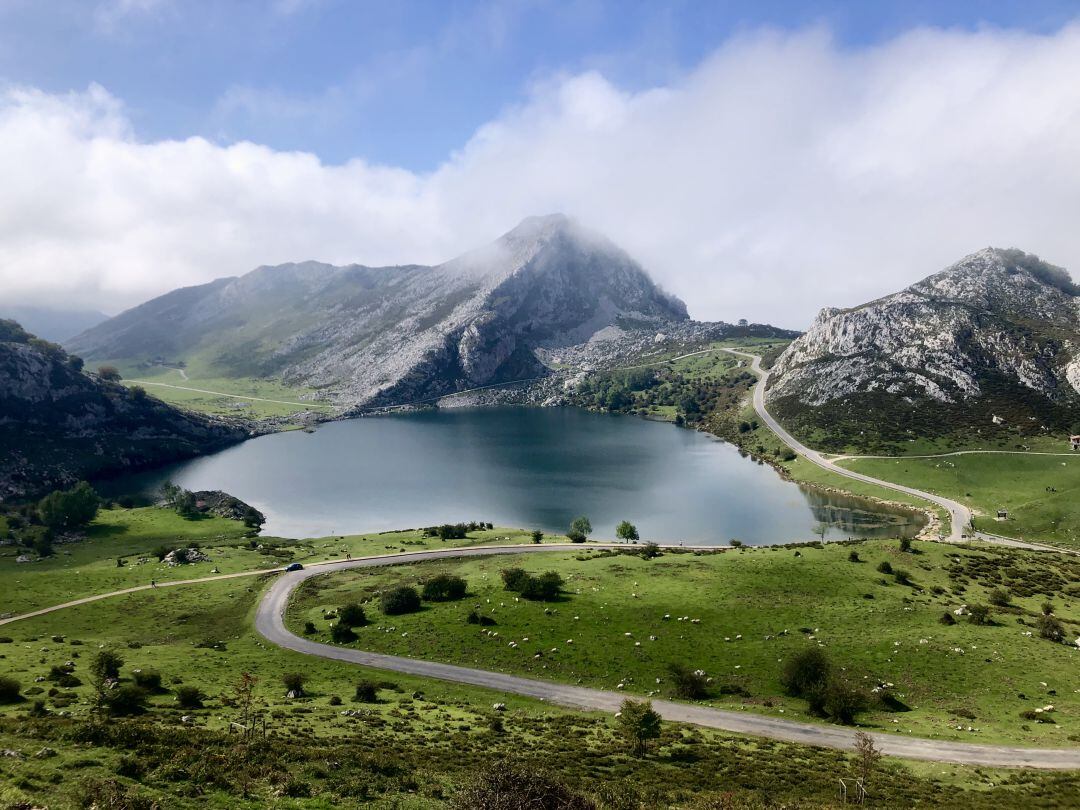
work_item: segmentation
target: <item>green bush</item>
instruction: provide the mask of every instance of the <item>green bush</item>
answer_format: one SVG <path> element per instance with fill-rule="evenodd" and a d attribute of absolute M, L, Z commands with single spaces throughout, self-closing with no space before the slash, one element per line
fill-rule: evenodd
<path fill-rule="evenodd" d="M 361 627 L 368 624 L 365 612 L 359 604 L 353 603 L 349 603 L 338 609 L 338 622 L 348 627 Z"/>
<path fill-rule="evenodd" d="M 144 711 L 146 707 L 146 691 L 135 684 L 122 684 L 112 689 L 108 690 L 104 693 L 104 702 L 110 714 L 117 716 L 125 716 L 138 714 Z"/>
<path fill-rule="evenodd" d="M 693 670 L 684 664 L 678 663 L 673 663 L 668 666 L 669 678 L 676 696 L 683 699 L 697 700 L 708 697 L 708 685 L 707 678 L 701 670 Z"/>
<path fill-rule="evenodd" d="M 354 696 L 354 700 L 358 702 L 369 703 L 376 703 L 378 700 L 378 686 L 375 682 L 368 680 L 360 680 L 357 684 Z"/>
<path fill-rule="evenodd" d="M 791 696 L 806 696 L 823 688 L 828 679 L 831 669 L 828 659 L 824 652 L 818 647 L 809 647 L 789 657 L 784 663 L 780 677 L 781 684 Z"/>
<path fill-rule="evenodd" d="M 504 583 L 504 590 L 515 592 L 520 592 L 530 575 L 524 569 L 518 568 L 511 568 L 501 570 L 501 577 Z"/>
<path fill-rule="evenodd" d="M 135 684 L 140 687 L 149 692 L 157 692 L 161 690 L 162 684 L 162 677 L 159 672 L 152 670 L 137 670 L 132 672 L 132 677 Z"/>
<path fill-rule="evenodd" d="M 445 573 L 433 576 L 423 584 L 422 596 L 425 601 L 439 602 L 452 601 L 460 599 L 466 595 L 467 587 L 466 580 L 461 577 Z"/>
<path fill-rule="evenodd" d="M 349 626 L 338 621 L 331 625 L 330 630 L 331 639 L 334 643 L 341 644 L 346 644 L 356 640 L 357 636 Z"/>
<path fill-rule="evenodd" d="M 976 625 L 986 625 L 991 624 L 991 611 L 989 606 L 977 604 L 968 605 L 968 623 Z"/>
<path fill-rule="evenodd" d="M 1058 643 L 1062 642 L 1065 638 L 1065 629 L 1061 622 L 1052 615 L 1043 615 L 1038 618 L 1036 625 L 1040 637 Z"/>
<path fill-rule="evenodd" d="M 402 585 L 382 594 L 381 601 L 382 612 L 387 615 L 400 615 L 418 611 L 421 606 L 421 599 L 414 587 Z"/>
<path fill-rule="evenodd" d="M 203 694 L 199 688 L 192 686 L 181 686 L 176 689 L 176 699 L 178 704 L 183 708 L 193 709 L 202 707 L 204 698 Z"/>
<path fill-rule="evenodd" d="M 90 666 L 90 672 L 97 680 L 112 679 L 118 678 L 120 670 L 124 663 L 123 658 L 117 653 L 111 650 L 103 649 L 98 652 L 92 660 Z"/>
<path fill-rule="evenodd" d="M 877 571 L 883 574 L 890 575 L 893 573 L 893 569 L 891 565 L 888 561 L 881 561 L 876 568 Z"/>
<path fill-rule="evenodd" d="M 1000 607 L 1007 607 L 1010 603 L 1010 597 L 1008 592 L 1003 588 L 993 588 L 988 594 L 987 598 L 989 603 L 992 605 Z"/>
<path fill-rule="evenodd" d="M 300 696 L 304 696 L 304 687 L 307 680 L 306 676 L 302 673 L 296 672 L 287 673 L 283 676 L 282 680 L 287 692 L 293 692 Z"/>
<path fill-rule="evenodd" d="M 549 571 L 534 577 L 529 577 L 520 593 L 523 598 L 534 601 L 555 601 L 560 595 L 563 583 L 561 576 L 556 571 Z"/>
<path fill-rule="evenodd" d="M 21 698 L 21 685 L 19 681 L 13 678 L 6 676 L 0 676 L 0 704 L 8 704 L 18 702 Z"/>

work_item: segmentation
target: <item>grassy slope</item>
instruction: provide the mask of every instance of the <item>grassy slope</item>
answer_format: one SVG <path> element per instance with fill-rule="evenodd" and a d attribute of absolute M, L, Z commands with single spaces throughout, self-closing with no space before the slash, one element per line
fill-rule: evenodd
<path fill-rule="evenodd" d="M 985 532 L 1080 548 L 1080 453 L 1076 457 L 1000 454 L 971 454 L 960 456 L 926 459 L 862 459 L 841 461 L 843 466 L 859 472 L 917 487 L 961 501 L 976 510 L 976 527 Z M 998 508 L 1009 509 L 1009 519 L 1001 522 L 994 519 Z"/>
<path fill-rule="evenodd" d="M 831 545 L 821 549 L 758 549 L 714 555 L 668 554 L 652 562 L 624 555 L 579 561 L 570 553 L 541 558 L 475 560 L 374 572 L 353 572 L 312 580 L 288 616 L 294 629 L 313 620 L 323 641 L 329 638 L 322 611 L 353 600 L 363 601 L 394 582 L 415 583 L 441 569 L 461 573 L 470 583 L 470 596 L 462 603 L 429 605 L 418 615 L 385 618 L 370 604 L 372 625 L 360 631 L 360 648 L 484 667 L 536 677 L 613 689 L 621 682 L 629 693 L 668 695 L 665 666 L 675 660 L 705 670 L 720 682 L 746 687 L 752 697 L 717 698 L 715 704 L 807 720 L 803 702 L 784 696 L 778 681 L 779 659 L 820 640 L 834 660 L 871 687 L 875 678 L 892 683 L 914 711 L 897 714 L 873 712 L 865 720 L 872 727 L 941 738 L 1067 746 L 1080 738 L 1080 696 L 1073 691 L 1080 650 L 1025 636 L 1016 616 L 1002 611 L 999 626 L 939 625 L 942 613 L 966 602 L 985 602 L 990 579 L 948 570 L 956 557 L 969 562 L 1015 560 L 1026 581 L 1050 583 L 1062 619 L 1071 620 L 1070 639 L 1080 634 L 1079 592 L 1064 596 L 1056 589 L 1080 576 L 1080 562 L 1033 555 L 962 550 L 935 544 L 919 544 L 919 555 L 900 554 L 895 544 L 868 542 L 856 546 L 865 562 L 848 562 L 849 546 Z M 514 564 L 533 571 L 558 570 L 568 582 L 568 595 L 550 616 L 540 603 L 518 602 L 502 588 L 499 571 Z M 1025 724 L 1018 713 L 1047 702 L 1057 705 L 1058 725 Z M 900 586 L 874 569 L 881 559 L 909 570 L 920 589 Z M 495 639 L 463 620 L 474 604 L 497 620 Z M 1032 614 L 1046 597 L 1042 593 L 1015 599 L 1016 605 Z M 662 619 L 667 614 L 701 619 L 701 624 Z M 925 588 L 963 589 L 967 592 L 934 595 Z M 816 641 L 808 641 L 802 627 L 811 629 Z"/>
<path fill-rule="evenodd" d="M 265 570 L 295 561 L 306 562 L 343 558 L 346 553 L 363 556 L 459 545 L 529 542 L 529 532 L 497 528 L 488 532 L 475 532 L 468 540 L 448 541 L 421 537 L 417 531 L 324 538 L 302 541 L 257 538 L 252 542 L 241 523 L 213 516 L 189 522 L 168 509 L 150 508 L 102 510 L 83 542 L 56 546 L 56 556 L 32 563 L 16 563 L 17 550 L 12 546 L 0 548 L 0 590 L 4 595 L 1 612 L 21 613 L 89 595 L 149 584 L 152 579 L 161 582 L 210 576 L 213 567 L 224 573 Z M 212 562 L 170 567 L 149 556 L 149 562 L 139 563 L 160 545 L 174 547 L 199 543 Z M 126 561 L 123 567 L 116 566 L 118 556 Z M 263 549 L 251 548 L 262 543 Z"/>
<path fill-rule="evenodd" d="M 166 800 L 166 807 L 288 807 L 369 806 L 407 808 L 440 808 L 453 786 L 499 756 L 524 757 L 550 768 L 582 790 L 625 783 L 642 792 L 643 807 L 688 806 L 707 792 L 766 795 L 817 807 L 833 802 L 838 777 L 853 775 L 843 754 L 670 725 L 647 761 L 628 757 L 608 718 L 571 712 L 522 698 L 375 671 L 288 652 L 264 644 L 250 626 L 264 582 L 253 577 L 166 591 L 145 591 L 21 622 L 4 629 L 15 642 L 0 645 L 0 673 L 13 675 L 31 690 L 52 665 L 73 659 L 84 681 L 87 658 L 102 644 L 117 648 L 125 660 L 124 675 L 137 667 L 162 672 L 167 691 L 153 697 L 147 721 L 167 734 L 167 746 L 129 752 L 129 746 L 71 742 L 66 720 L 48 720 L 37 726 L 18 724 L 23 706 L 0 707 L 0 747 L 24 752 L 26 760 L 0 759 L 0 804 L 27 800 L 56 809 L 74 807 L 84 778 L 111 778 L 122 757 L 133 753 L 148 766 L 139 790 Z M 1046 803 L 1077 788 L 1076 776 L 1005 773 L 953 766 L 891 765 L 875 792 L 903 806 L 1005 807 L 1040 795 Z M 286 759 L 256 781 L 247 800 L 238 796 L 238 778 L 225 777 L 226 787 L 208 785 L 177 767 L 204 749 L 218 770 L 237 767 L 228 737 L 219 755 L 215 737 L 198 738 L 178 722 L 182 714 L 194 715 L 198 729 L 222 730 L 235 714 L 220 701 L 243 670 L 258 675 L 258 704 L 270 714 L 270 731 Z M 767 557 L 756 551 L 717 557 L 668 556 L 649 564 L 623 557 L 578 563 L 550 561 L 551 565 L 575 567 L 589 576 L 604 570 L 603 597 L 613 618 L 590 623 L 584 613 L 573 629 L 583 645 L 591 633 L 601 639 L 626 622 L 641 623 L 642 602 L 623 595 L 636 571 L 614 572 L 615 565 L 640 567 L 645 575 L 667 566 L 755 567 Z M 76 722 L 89 713 L 93 693 L 86 684 L 44 698 L 49 709 L 68 711 Z M 662 579 L 656 589 L 671 589 L 688 610 L 704 598 L 701 572 L 685 580 Z M 200 687 L 209 697 L 203 710 L 177 709 L 171 691 L 181 683 Z M 356 704 L 349 699 L 356 680 L 364 677 L 394 685 L 380 690 L 378 704 Z M 308 675 L 308 698 L 287 700 L 280 679 L 289 670 Z M 703 625 L 677 625 L 705 639 L 721 632 L 719 610 L 702 608 Z M 283 799 L 278 784 L 287 772 L 321 798 Z M 553 621 L 571 621 L 571 608 L 582 612 L 592 590 L 559 606 Z M 507 703 L 502 733 L 488 728 L 494 701 Z M 55 759 L 37 760 L 30 756 L 46 744 L 59 751 Z M 483 656 L 498 664 L 502 644 L 483 647 Z M 416 630 L 412 644 L 435 644 L 435 639 Z M 611 647 L 636 667 L 619 637 Z M 509 611 L 501 612 L 499 631 L 509 633 Z M 345 708 L 363 710 L 361 718 L 342 717 Z M 466 643 L 454 631 L 439 642 Z M 341 707 L 328 704 L 334 694 L 345 699 Z M 740 623 L 744 630 L 757 621 L 748 615 Z M 457 617 L 463 605 L 445 606 Z M 545 568 L 546 559 L 524 561 Z M 750 608 L 766 600 L 747 598 Z M 812 550 L 800 562 L 813 563 Z"/>

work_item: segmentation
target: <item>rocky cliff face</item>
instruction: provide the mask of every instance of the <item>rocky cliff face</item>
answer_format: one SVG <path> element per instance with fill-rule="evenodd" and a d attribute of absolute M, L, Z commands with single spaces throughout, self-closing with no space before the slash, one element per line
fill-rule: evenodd
<path fill-rule="evenodd" d="M 0 321 L 0 456 L 5 460 L 0 469 L 0 500 L 30 494 L 92 476 L 190 456 L 244 438 L 247 433 L 237 427 L 181 412 L 139 391 L 130 390 L 121 385 L 100 380 L 81 371 L 81 362 L 54 345 L 34 338 L 12 321 Z"/>
<path fill-rule="evenodd" d="M 897 293 L 853 309 L 824 309 L 807 332 L 791 344 L 775 364 L 768 398 L 771 405 L 804 426 L 853 419 L 862 411 L 864 421 L 875 419 L 895 420 L 896 437 L 905 432 L 936 432 L 936 428 L 953 430 L 966 424 L 981 426 L 1011 422 L 1013 426 L 1063 428 L 1080 419 L 1080 292 L 1065 272 L 1021 251 L 987 248 Z M 920 411 L 948 418 L 937 426 L 904 416 Z"/>
<path fill-rule="evenodd" d="M 68 345 L 73 352 L 97 360 L 182 360 L 196 355 L 209 359 L 218 372 L 232 376 L 279 376 L 287 382 L 318 388 L 343 411 L 361 405 L 401 403 L 545 373 L 536 351 L 583 343 L 600 330 L 622 323 L 657 327 L 687 319 L 685 304 L 659 290 L 637 263 L 613 244 L 562 215 L 529 218 L 494 243 L 438 266 L 338 267 L 311 262 L 258 269 L 246 275 L 172 293 L 142 305 L 80 335 Z"/>

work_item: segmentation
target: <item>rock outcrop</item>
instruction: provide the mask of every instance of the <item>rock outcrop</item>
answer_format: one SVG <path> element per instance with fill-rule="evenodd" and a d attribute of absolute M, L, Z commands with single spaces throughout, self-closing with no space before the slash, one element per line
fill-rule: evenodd
<path fill-rule="evenodd" d="M 849 422 L 853 431 L 860 411 L 865 422 L 894 421 L 894 440 L 907 433 L 939 433 L 995 425 L 1025 429 L 1066 429 L 1080 418 L 1080 293 L 1066 272 L 1020 251 L 986 248 L 900 292 L 853 309 L 823 309 L 809 330 L 781 355 L 774 366 L 768 397 L 771 407 L 805 427 Z M 934 418 L 916 419 L 917 412 Z"/>

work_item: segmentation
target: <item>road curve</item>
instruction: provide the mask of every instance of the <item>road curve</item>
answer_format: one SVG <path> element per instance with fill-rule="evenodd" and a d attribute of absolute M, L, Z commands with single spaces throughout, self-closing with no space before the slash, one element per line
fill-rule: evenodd
<path fill-rule="evenodd" d="M 458 548 L 338 562 L 281 575 L 272 585 L 258 606 L 255 622 L 257 631 L 271 643 L 296 652 L 406 674 L 471 685 L 534 698 L 561 706 L 590 711 L 616 712 L 627 695 L 623 693 L 542 681 L 476 669 L 323 644 L 294 635 L 284 625 L 284 614 L 292 591 L 307 578 L 334 571 L 473 556 L 568 551 L 564 544 Z M 1080 749 L 1031 749 L 1019 747 L 979 745 L 908 737 L 883 733 L 872 733 L 875 744 L 885 755 L 914 759 L 1003 768 L 1027 768 L 1069 770 L 1080 769 Z M 846 750 L 854 748 L 855 729 L 814 724 L 655 699 L 652 706 L 667 720 L 794 743 Z"/>
<path fill-rule="evenodd" d="M 784 429 L 765 407 L 765 393 L 770 373 L 761 367 L 761 357 L 747 352 L 724 348 L 726 352 L 752 360 L 752 369 L 759 377 L 753 393 L 753 406 L 759 417 L 781 440 L 797 453 L 819 467 L 851 479 L 891 489 L 929 501 L 947 510 L 950 516 L 950 535 L 946 539 L 952 542 L 962 542 L 965 538 L 965 531 L 971 524 L 971 511 L 961 503 L 924 491 L 879 479 L 840 467 L 830 459 L 803 444 Z"/>

